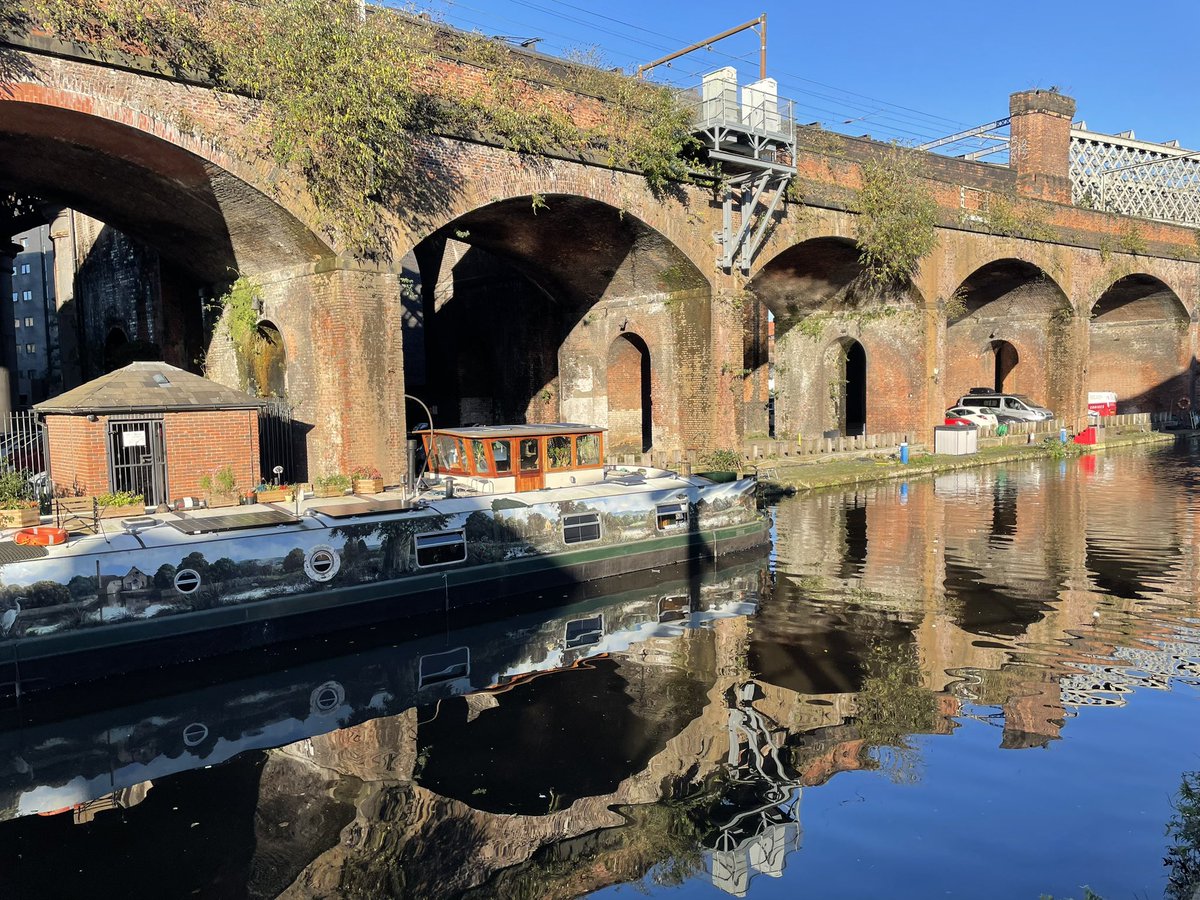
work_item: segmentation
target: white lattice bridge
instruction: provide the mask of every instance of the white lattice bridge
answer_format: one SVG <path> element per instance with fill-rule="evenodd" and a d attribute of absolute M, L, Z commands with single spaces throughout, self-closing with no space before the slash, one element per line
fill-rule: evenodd
<path fill-rule="evenodd" d="M 1176 142 L 1159 144 L 1136 140 L 1132 132 L 1112 135 L 1088 131 L 1084 122 L 1070 132 L 1070 177 L 1072 185 L 1072 200 L 1075 205 L 1144 218 L 1200 227 L 1200 152 L 1181 149 Z"/>

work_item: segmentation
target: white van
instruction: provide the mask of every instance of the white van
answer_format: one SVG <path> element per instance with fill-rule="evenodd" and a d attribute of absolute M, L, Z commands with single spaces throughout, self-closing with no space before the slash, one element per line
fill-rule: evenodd
<path fill-rule="evenodd" d="M 1040 421 L 1054 419 L 1052 410 L 1039 406 L 1023 395 L 1014 394 L 973 392 L 959 398 L 956 405 L 969 408 L 977 408 L 986 413 L 1029 421 Z"/>

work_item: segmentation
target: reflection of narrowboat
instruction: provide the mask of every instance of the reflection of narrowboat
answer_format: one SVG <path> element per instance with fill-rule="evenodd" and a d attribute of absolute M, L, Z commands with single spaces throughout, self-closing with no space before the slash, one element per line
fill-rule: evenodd
<path fill-rule="evenodd" d="M 433 710 L 452 697 L 510 691 L 534 679 L 657 641 L 671 641 L 690 629 L 711 627 L 716 620 L 752 615 L 766 574 L 765 554 L 755 552 L 731 557 L 698 572 L 642 573 L 605 582 L 614 592 L 596 596 L 598 585 L 575 585 L 550 608 L 532 609 L 531 601 L 517 604 L 523 610 L 500 622 L 475 624 L 314 661 L 287 657 L 273 671 L 242 677 L 220 677 L 217 661 L 196 665 L 210 670 L 197 678 L 214 683 L 148 699 L 133 683 L 134 697 L 115 705 L 112 685 L 85 686 L 63 697 L 64 704 L 26 704 L 0 713 L 0 820 L 74 809 L 77 822 L 105 806 L 125 805 L 146 795 L 148 781 L 228 761 L 241 753 L 277 747 L 373 720 L 399 716 L 412 708 Z M 666 597 L 679 617 L 663 623 L 661 613 Z"/>
<path fill-rule="evenodd" d="M 755 509 L 752 478 L 722 484 L 653 468 L 616 468 L 603 465 L 603 429 L 577 425 L 460 428 L 423 435 L 432 470 L 421 494 L 391 492 L 224 510 L 180 510 L 110 523 L 95 521 L 96 534 L 75 534 L 62 546 L 32 546 L 0 541 L 0 685 L 22 690 L 290 640 L 319 630 L 344 629 L 395 617 L 442 615 L 459 606 L 490 603 L 501 597 L 702 559 L 761 545 L 768 539 L 765 518 Z"/>

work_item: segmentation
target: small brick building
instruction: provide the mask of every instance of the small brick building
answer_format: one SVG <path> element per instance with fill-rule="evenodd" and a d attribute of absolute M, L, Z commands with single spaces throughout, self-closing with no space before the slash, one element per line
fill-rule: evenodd
<path fill-rule="evenodd" d="M 264 401 L 161 362 L 133 363 L 34 406 L 45 418 L 49 451 L 49 477 L 58 493 L 83 495 L 125 491 L 143 494 L 148 506 L 186 496 L 203 496 L 200 480 L 230 465 L 239 491 L 250 491 L 259 481 L 259 413 Z"/>

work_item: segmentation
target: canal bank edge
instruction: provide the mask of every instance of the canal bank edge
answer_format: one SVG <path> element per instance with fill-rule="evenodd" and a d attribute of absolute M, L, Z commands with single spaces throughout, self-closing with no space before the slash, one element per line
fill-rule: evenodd
<path fill-rule="evenodd" d="M 1029 445 L 1003 446 L 982 448 L 978 453 L 966 456 L 937 455 L 931 454 L 915 456 L 905 465 L 895 456 L 864 456 L 816 461 L 769 460 L 760 469 L 760 481 L 767 491 L 792 488 L 798 491 L 814 490 L 829 487 L 915 477 L 1015 461 L 1052 458 L 1055 454 L 1043 443 Z M 1173 444 L 1179 437 L 1177 433 L 1133 431 L 1114 435 L 1111 431 L 1104 444 L 1091 445 L 1083 452 L 1087 454 L 1120 447 Z"/>

